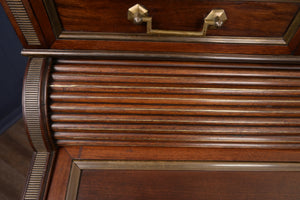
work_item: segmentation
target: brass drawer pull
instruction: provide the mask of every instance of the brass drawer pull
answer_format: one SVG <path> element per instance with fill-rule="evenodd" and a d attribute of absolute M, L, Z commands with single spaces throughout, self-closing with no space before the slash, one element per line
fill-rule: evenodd
<path fill-rule="evenodd" d="M 144 22 L 148 23 L 147 24 L 147 34 L 166 35 L 188 36 L 196 36 L 201 37 L 206 36 L 206 33 L 208 28 L 212 28 L 212 29 L 221 27 L 223 24 L 227 19 L 227 17 L 224 10 L 222 9 L 214 9 L 208 14 L 204 20 L 203 28 L 200 32 L 190 31 L 178 31 L 168 30 L 152 29 L 152 17 L 148 16 L 148 10 L 146 9 L 142 6 L 138 4 L 135 5 L 128 9 L 128 20 L 132 21 L 135 24 L 141 24 Z"/>

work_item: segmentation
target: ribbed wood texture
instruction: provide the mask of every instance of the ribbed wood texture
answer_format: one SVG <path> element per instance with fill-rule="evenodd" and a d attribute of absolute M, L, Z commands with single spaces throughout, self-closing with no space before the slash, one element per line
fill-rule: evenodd
<path fill-rule="evenodd" d="M 300 65 L 251 64 L 188 62 L 124 61 L 58 60 L 52 71 L 52 80 L 49 85 L 51 89 L 50 98 L 51 127 L 58 145 L 93 145 L 142 146 L 185 146 L 198 147 L 285 148 L 300 148 Z"/>

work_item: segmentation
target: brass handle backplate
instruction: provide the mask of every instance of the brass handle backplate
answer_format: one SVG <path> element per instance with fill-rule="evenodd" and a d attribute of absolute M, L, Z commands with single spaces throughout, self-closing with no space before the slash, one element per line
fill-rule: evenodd
<path fill-rule="evenodd" d="M 222 9 L 215 9 L 211 10 L 211 11 L 204 20 L 203 28 L 200 32 L 190 31 L 179 31 L 167 30 L 153 29 L 152 26 L 152 19 L 153 18 L 148 15 L 148 10 L 146 9 L 142 6 L 138 4 L 135 5 L 128 9 L 128 20 L 132 21 L 135 24 L 141 24 L 146 21 L 147 27 L 147 34 L 163 35 L 167 35 L 188 36 L 196 36 L 201 37 L 206 36 L 206 31 L 207 33 L 208 28 L 212 28 L 212 29 L 221 27 L 223 24 L 227 19 L 227 17 L 224 10 Z"/>

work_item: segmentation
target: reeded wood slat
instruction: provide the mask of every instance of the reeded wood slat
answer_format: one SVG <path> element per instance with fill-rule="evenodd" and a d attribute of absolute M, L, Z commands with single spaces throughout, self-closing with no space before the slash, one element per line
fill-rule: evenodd
<path fill-rule="evenodd" d="M 141 61 L 119 61 L 65 60 L 61 59 L 53 66 L 52 81 L 48 84 L 52 92 L 48 95 L 51 100 L 49 107 L 51 111 L 51 128 L 58 145 L 70 145 L 165 146 L 244 148 L 300 148 L 300 65 L 253 64 L 193 62 Z"/>
<path fill-rule="evenodd" d="M 78 81 L 101 82 L 106 82 L 125 83 L 123 82 L 132 83 L 148 83 L 171 84 L 193 84 L 198 85 L 205 84 L 228 85 L 246 85 L 279 86 L 296 86 L 300 87 L 300 79 L 276 78 L 269 77 L 267 78 L 248 77 L 244 78 L 236 77 L 223 77 L 215 76 L 211 77 L 205 76 L 197 77 L 193 76 L 189 77 L 175 76 L 166 76 L 162 75 L 158 76 L 134 75 L 102 75 L 87 73 L 83 74 L 77 73 L 62 73 L 58 72 L 52 74 L 53 80 L 58 81 Z"/>
<path fill-rule="evenodd" d="M 104 92 L 121 93 L 145 93 L 166 94 L 164 93 L 173 94 L 191 94 L 214 95 L 234 95 L 269 96 L 300 96 L 300 87 L 283 87 L 257 86 L 253 87 L 249 86 L 247 88 L 239 86 L 240 85 L 225 87 L 224 85 L 218 86 L 219 85 L 209 86 L 204 85 L 202 86 L 193 86 L 185 85 L 181 86 L 177 85 L 154 85 L 146 84 L 124 83 L 105 83 L 83 82 L 71 82 L 53 81 L 50 86 L 53 91 L 57 91 L 59 92 L 63 91 L 68 92 L 99 92 L 106 93 Z"/>
<path fill-rule="evenodd" d="M 265 135 L 288 135 L 299 134 L 300 130 L 300 127 L 268 127 L 267 129 L 263 127 L 244 127 L 222 126 L 212 126 L 180 125 L 176 125 L 172 124 L 168 125 L 144 124 L 88 124 L 90 123 L 85 124 L 77 123 L 79 124 L 67 123 L 53 123 L 52 126 L 53 131 L 70 131 L 94 132 L 103 133 L 107 132 L 116 133 L 147 133 L 151 134 L 153 133 L 176 134 L 228 134 L 232 135 L 237 134 L 250 135 L 254 134 Z"/>
<path fill-rule="evenodd" d="M 53 122 L 68 123 L 72 122 L 73 123 L 120 123 L 127 124 L 125 123 L 146 124 L 173 124 L 196 125 L 227 125 L 250 126 L 300 126 L 300 120 L 297 118 L 272 118 L 240 117 L 224 117 L 194 116 L 184 116 L 184 118 L 178 118 L 178 116 L 146 115 L 122 115 L 90 114 L 86 114 L 64 113 L 56 114 L 56 113 L 51 115 L 51 119 Z"/>
<path fill-rule="evenodd" d="M 233 76 L 244 77 L 242 76 L 251 77 L 277 77 L 300 78 L 300 67 L 295 67 L 289 70 L 285 69 L 288 67 L 280 66 L 282 67 L 276 66 L 274 70 L 274 68 L 268 69 L 255 68 L 255 66 L 242 66 L 247 69 L 232 70 L 238 67 L 232 64 L 233 65 L 224 65 L 224 64 L 220 66 L 207 63 L 206 65 L 200 66 L 201 68 L 192 67 L 188 66 L 174 67 L 170 68 L 168 65 L 167 67 L 159 66 L 155 67 L 151 66 L 115 66 L 105 65 L 100 68 L 96 65 L 70 64 L 61 64 L 55 65 L 54 70 L 57 72 L 88 73 L 111 74 L 115 73 L 120 74 L 130 74 L 151 75 L 155 75 L 159 74 L 168 75 L 196 76 Z M 249 67 L 248 69 L 245 67 Z"/>
<path fill-rule="evenodd" d="M 54 137 L 60 140 L 68 139 L 72 136 L 74 140 L 102 140 L 107 141 L 111 140 L 126 141 L 153 141 L 166 142 L 170 141 L 183 142 L 219 142 L 221 141 L 227 143 L 237 143 L 241 142 L 258 143 L 275 143 L 273 142 L 282 143 L 298 143 L 300 140 L 300 136 L 266 136 L 262 137 L 254 136 L 230 136 L 218 135 L 217 137 L 205 135 L 187 135 L 165 134 L 151 134 L 153 135 L 145 134 L 119 134 L 121 133 L 115 134 L 106 133 L 100 134 L 96 133 L 92 133 L 86 132 L 84 135 L 80 132 L 55 132 Z M 130 136 L 130 139 L 127 137 Z"/>
<path fill-rule="evenodd" d="M 118 114 L 144 114 L 175 115 L 195 115 L 226 116 L 252 116 L 275 117 L 300 117 L 300 110 L 293 108 L 268 108 L 260 107 L 256 108 L 246 107 L 238 107 L 222 106 L 224 107 L 217 106 L 211 107 L 203 106 L 161 105 L 145 105 L 109 104 L 99 104 L 77 103 L 54 103 L 49 106 L 55 112 L 80 113 L 95 113 Z"/>
<path fill-rule="evenodd" d="M 255 97 L 249 96 L 245 97 L 235 96 L 220 96 L 188 95 L 172 95 L 158 94 L 160 95 L 152 94 L 139 94 L 131 93 L 125 94 L 113 93 L 115 94 L 107 93 L 64 93 L 53 93 L 49 96 L 53 101 L 60 102 L 77 102 L 84 103 L 88 102 L 99 103 L 106 103 L 147 104 L 175 104 L 198 105 L 226 105 L 249 106 L 287 106 L 285 107 L 294 106 L 300 106 L 300 97 L 287 97 L 283 98 L 277 97 Z"/>

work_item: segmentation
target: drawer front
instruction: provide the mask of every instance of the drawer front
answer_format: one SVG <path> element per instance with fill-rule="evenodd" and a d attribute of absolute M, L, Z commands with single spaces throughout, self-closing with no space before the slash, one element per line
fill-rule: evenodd
<path fill-rule="evenodd" d="M 61 27 L 58 39 L 51 48 L 66 49 L 97 49 L 114 50 L 139 51 L 185 52 L 228 53 L 265 54 L 291 54 L 298 44 L 298 35 L 297 31 L 300 23 L 300 13 L 298 13 L 300 6 L 299 1 L 217 1 L 209 1 L 189 0 L 185 1 L 177 0 L 159 1 L 145 0 L 138 2 L 130 0 L 118 1 L 110 1 L 106 0 L 96 1 L 68 0 L 55 0 L 56 7 L 49 11 L 49 13 L 57 13 L 60 23 L 55 27 Z M 213 9 L 223 9 L 227 18 L 221 27 L 216 29 L 209 27 L 205 36 L 194 36 L 204 30 L 204 20 Z M 148 10 L 148 16 L 152 18 L 152 23 L 144 23 L 137 25 L 128 20 L 127 14 L 129 9 L 137 3 Z M 147 25 L 151 26 L 151 30 L 146 28 Z"/>
<path fill-rule="evenodd" d="M 84 60 L 65 60 L 59 59 L 52 67 L 49 98 L 50 98 L 51 127 L 58 145 L 94 145 L 141 146 L 208 147 L 269 148 L 299 148 L 300 138 L 300 114 L 299 65 L 269 64 L 251 64 L 196 62 L 138 61 Z"/>
<path fill-rule="evenodd" d="M 137 3 L 144 6 L 148 10 L 149 14 L 153 19 L 153 29 L 160 29 L 186 31 L 199 31 L 201 30 L 204 19 L 212 9 L 224 9 L 228 18 L 223 27 L 219 30 L 209 30 L 207 34 L 214 36 L 233 36 L 256 37 L 281 37 L 283 35 L 299 9 L 299 3 L 269 2 L 241 1 L 220 1 L 216 0 L 212 1 L 186 0 L 169 0 L 165 1 L 149 0 L 136 1 L 130 0 L 117 1 L 101 0 L 86 1 L 82 0 L 55 0 L 55 5 L 63 27 L 65 31 L 77 31 L 92 32 L 111 33 L 142 34 L 146 32 L 146 25 L 135 25 L 127 19 L 127 10 Z"/>
<path fill-rule="evenodd" d="M 86 1 L 82 0 L 62 0 L 29 2 L 28 0 L 6 1 L 2 0 L 2 4 L 10 18 L 21 40 L 26 48 L 80 49 L 101 50 L 178 52 L 210 53 L 273 54 L 298 54 L 298 50 L 300 34 L 299 28 L 300 24 L 300 0 L 283 1 L 277 0 L 252 1 L 242 0 L 230 0 L 226 1 L 220 0 L 209 1 L 205 0 L 171 0 L 163 1 L 149 0 L 135 1 L 129 0 L 119 1 L 97 0 Z M 144 23 L 137 25 L 128 19 L 134 18 Z M 142 5 L 135 9 L 129 9 L 137 4 Z M 214 29 L 219 24 L 220 28 Z M 214 9 L 214 14 L 210 14 Z"/>

